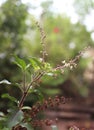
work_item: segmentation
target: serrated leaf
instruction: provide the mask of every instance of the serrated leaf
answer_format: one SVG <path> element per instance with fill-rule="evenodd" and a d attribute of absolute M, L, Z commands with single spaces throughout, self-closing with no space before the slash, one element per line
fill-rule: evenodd
<path fill-rule="evenodd" d="M 26 65 L 25 61 L 22 59 L 16 56 L 15 55 L 15 59 L 14 63 L 19 66 L 22 70 L 25 70 L 27 66 Z"/>
<path fill-rule="evenodd" d="M 5 79 L 1 81 L 0 80 L 0 84 L 6 84 L 10 85 L 12 83 Z"/>
<path fill-rule="evenodd" d="M 1 98 L 2 97 L 3 98 L 7 98 L 16 103 L 18 103 L 17 99 L 11 96 L 7 93 L 6 94 L 2 94 Z"/>

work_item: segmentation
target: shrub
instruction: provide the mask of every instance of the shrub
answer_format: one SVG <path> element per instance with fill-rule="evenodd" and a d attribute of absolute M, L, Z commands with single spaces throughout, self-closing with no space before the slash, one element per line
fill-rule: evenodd
<path fill-rule="evenodd" d="M 11 100 L 11 102 L 13 102 L 17 105 L 12 107 L 7 110 L 7 114 L 4 114 L 2 111 L 0 114 L 0 120 L 1 126 L 0 124 L 0 129 L 5 130 L 30 130 L 28 129 L 33 130 L 35 126 L 36 127 L 40 127 L 43 125 L 52 126 L 52 129 L 55 130 L 57 129 L 56 126 L 52 125 L 56 122 L 49 119 L 38 119 L 39 117 L 39 113 L 46 110 L 48 108 L 52 107 L 56 107 L 62 103 L 64 104 L 65 103 L 71 99 L 63 97 L 56 96 L 54 99 L 49 97 L 48 99 L 44 99 L 42 95 L 41 97 L 41 92 L 39 92 L 37 88 L 39 87 L 40 82 L 41 78 L 45 76 L 46 75 L 50 76 L 54 78 L 60 74 L 62 73 L 63 74 L 66 69 L 68 69 L 73 70 L 77 65 L 76 63 L 82 55 L 84 51 L 79 52 L 77 56 L 69 61 L 68 62 L 64 61 L 61 62 L 61 65 L 54 67 L 48 62 L 46 60 L 46 56 L 48 55 L 45 49 L 45 40 L 46 36 L 43 29 L 42 28 L 37 21 L 36 24 L 40 32 L 41 36 L 41 41 L 42 49 L 41 54 L 43 55 L 39 58 L 36 57 L 20 58 L 18 56 L 14 55 L 13 61 L 21 70 L 22 84 L 16 83 L 15 84 L 21 91 L 22 95 L 20 100 L 18 100 L 14 97 L 10 96 L 7 92 L 7 94 L 2 94 L 2 98 L 7 98 Z M 26 98 L 29 94 L 33 94 L 34 93 L 40 97 L 38 102 L 36 102 L 31 106 L 26 106 L 25 104 Z M 14 83 L 12 83 L 6 80 L 2 80 L 0 83 L 1 84 L 13 85 Z"/>

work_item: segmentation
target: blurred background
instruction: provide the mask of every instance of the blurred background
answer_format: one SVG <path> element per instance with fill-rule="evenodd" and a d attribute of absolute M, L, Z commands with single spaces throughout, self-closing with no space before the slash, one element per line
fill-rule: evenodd
<path fill-rule="evenodd" d="M 67 104 L 63 105 L 58 108 L 53 110 L 49 110 L 46 112 L 48 117 L 53 119 L 57 117 L 59 121 L 57 123 L 59 130 L 63 129 L 65 130 L 69 127 L 74 124 L 81 128 L 81 127 L 88 128 L 94 127 L 94 85 L 94 0 L 61 0 L 17 0 L 0 0 L 0 81 L 6 79 L 14 83 L 17 82 L 21 83 L 21 77 L 19 69 L 12 63 L 12 54 L 16 54 L 22 57 L 26 57 L 33 56 L 40 57 L 41 53 L 40 52 L 42 48 L 40 43 L 41 41 L 39 32 L 33 20 L 33 17 L 40 22 L 44 29 L 46 34 L 46 48 L 48 55 L 46 60 L 50 62 L 54 66 L 61 64 L 61 60 L 68 60 L 75 57 L 78 53 L 78 52 L 82 50 L 86 47 L 90 46 L 90 49 L 87 50 L 82 57 L 79 62 L 76 69 L 69 71 L 68 70 L 62 75 L 56 78 L 52 78 L 46 77 L 42 79 L 41 83 L 41 87 L 38 88 L 44 97 L 46 97 L 58 95 L 62 95 L 66 97 L 72 98 L 72 101 Z M 19 88 L 15 87 L 15 85 L 12 86 L 0 85 L 0 95 L 4 93 L 8 93 L 18 99 L 20 98 L 20 93 Z M 5 112 L 10 106 L 14 105 L 10 101 L 6 99 L 2 99 L 0 96 L 0 110 Z M 27 99 L 26 104 L 31 104 L 31 99 L 32 95 L 29 95 Z M 38 97 L 33 95 L 34 100 L 39 100 Z"/>

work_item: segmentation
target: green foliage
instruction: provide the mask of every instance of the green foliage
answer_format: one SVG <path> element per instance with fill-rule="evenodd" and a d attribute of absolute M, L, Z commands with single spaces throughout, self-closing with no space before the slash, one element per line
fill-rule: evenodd
<path fill-rule="evenodd" d="M 47 56 L 47 60 L 52 66 L 61 65 L 63 60 L 67 61 L 73 57 L 83 48 L 89 45 L 93 46 L 93 42 L 91 38 L 91 33 L 87 31 L 85 26 L 79 22 L 75 24 L 72 24 L 69 18 L 65 15 L 55 15 L 55 16 L 51 14 L 52 15 L 46 17 L 46 13 L 43 17 L 42 15 L 42 21 L 41 21 L 46 31 L 47 36 L 46 41 L 46 49 L 49 55 Z M 64 84 L 62 83 L 69 81 L 67 80 L 71 80 L 72 84 L 74 84 L 76 90 L 77 88 L 78 90 L 79 86 L 86 86 L 84 84 L 83 78 L 81 81 L 83 82 L 80 82 L 80 78 L 83 74 L 88 62 L 88 59 L 82 58 L 81 58 L 79 62 L 79 64 L 78 69 L 75 70 L 71 73 L 68 69 L 65 73 L 64 77 L 61 76 L 63 75 L 59 75 L 59 78 L 54 78 L 47 76 L 49 77 L 42 78 L 42 86 L 47 85 L 45 86 L 49 86 L 49 85 L 54 87 L 54 85 L 57 86 L 55 85 Z M 32 43 L 31 45 L 31 39 L 29 42 L 28 38 L 27 40 L 29 45 L 29 49 L 27 46 L 28 52 L 26 55 L 36 55 L 37 57 L 41 56 L 40 50 L 42 49 L 41 44 L 39 44 L 40 39 L 40 35 L 38 31 L 35 30 L 35 27 L 34 29 L 34 35 L 35 37 L 33 42 L 34 42 L 34 44 Z M 78 91 L 81 96 L 84 95 L 81 88 L 83 87 L 80 87 L 80 90 Z M 76 80 L 76 85 L 73 79 L 69 77 L 71 77 L 72 74 L 75 78 Z M 86 92 L 87 90 L 87 85 L 86 87 Z M 32 26 L 34 26 L 33 24 L 32 22 Z M 44 90 L 44 92 L 48 92 L 46 91 Z M 78 72 L 78 76 L 77 74 Z M 27 45 L 27 42 L 26 43 Z M 29 43 L 30 41 L 30 44 Z"/>
<path fill-rule="evenodd" d="M 31 65 L 35 71 L 37 71 L 41 69 L 42 67 L 41 61 L 39 61 L 39 59 L 33 57 L 29 59 Z"/>
<path fill-rule="evenodd" d="M 27 14 L 27 9 L 26 5 L 22 4 L 20 0 L 16 0 L 12 1 L 11 0 L 7 0 L 0 8 L 1 8 L 1 13 L 0 15 L 2 19 L 1 18 L 0 31 L 1 31 L 0 35 L 1 33 L 0 38 L 2 47 L 4 44 L 4 48 L 2 49 L 6 49 L 9 48 L 10 45 L 11 49 L 15 50 L 18 46 L 19 48 L 21 44 L 22 35 L 25 33 L 26 29 L 25 21 Z M 1 51 L 3 52 L 3 50 L 0 50 Z"/>
<path fill-rule="evenodd" d="M 90 12 L 94 7 L 94 0 L 87 0 L 83 1 L 79 0 L 75 0 L 74 2 L 74 6 L 78 14 L 82 15 L 80 16 L 84 16 L 89 13 L 90 13 Z"/>
<path fill-rule="evenodd" d="M 22 121 L 23 117 L 23 112 L 20 110 L 18 110 L 10 113 L 13 113 L 11 117 L 10 115 L 8 122 L 7 121 L 8 127 L 9 129 L 10 127 L 10 129 L 17 124 Z"/>
<path fill-rule="evenodd" d="M 78 58 L 77 57 L 72 60 L 71 58 L 75 56 L 77 52 L 89 44 L 93 45 L 89 32 L 87 32 L 85 26 L 79 23 L 75 24 L 71 23 L 69 18 L 64 15 L 63 17 L 60 15 L 54 16 L 50 10 L 51 1 L 48 1 L 46 5 L 44 2 L 41 6 L 47 11 L 45 17 L 43 14 L 41 17 L 43 25 L 47 33 L 46 45 L 44 44 L 45 36 L 43 29 L 38 25 L 37 26 L 40 31 L 41 37 L 41 44 L 39 44 L 40 40 L 40 36 L 38 31 L 36 31 L 35 27 L 32 22 L 28 30 L 26 23 L 26 19 L 28 15 L 27 6 L 21 3 L 21 0 L 8 0 L 4 2 L 0 9 L 1 9 L 0 15 L 1 19 L 0 24 L 0 35 L 1 49 L 0 47 L 1 61 L 0 67 L 1 69 L 0 76 L 1 80 L 0 82 L 0 86 L 7 86 L 7 90 L 12 93 L 13 88 L 9 90 L 9 87 L 19 87 L 21 93 L 16 100 L 15 95 L 11 96 L 11 95 L 5 92 L 1 95 L 2 99 L 9 99 L 11 104 L 16 103 L 17 105 L 11 105 L 11 110 L 8 104 L 8 113 L 7 115 L 0 113 L 0 126 L 2 130 L 13 129 L 13 127 L 24 127 L 30 130 L 34 130 L 32 125 L 33 119 L 30 115 L 29 111 L 33 108 L 32 104 L 35 104 L 35 102 L 39 101 L 43 104 L 45 93 L 48 94 L 53 95 L 60 92 L 56 87 L 53 92 L 50 87 L 46 92 L 46 88 L 40 87 L 45 85 L 48 86 L 56 86 L 65 82 L 66 81 L 70 80 L 73 86 L 81 95 L 85 97 L 88 93 L 88 88 L 84 87 L 82 80 L 78 77 L 81 77 L 84 70 L 86 64 L 81 61 L 77 70 L 72 73 L 68 70 L 75 68 L 76 64 L 75 62 L 78 61 L 82 53 L 77 54 Z M 29 37 L 29 40 L 24 38 L 24 34 L 28 36 L 28 31 L 30 36 L 31 33 L 33 37 Z M 21 70 L 21 74 L 18 68 L 10 62 L 13 61 Z M 57 130 L 57 127 L 52 126 L 52 130 Z M 30 104 L 25 104 L 28 99 L 30 100 Z M 25 58 L 25 54 L 27 55 L 31 55 L 33 56 Z M 46 48 L 49 55 L 46 58 Z M 18 55 L 11 56 L 12 53 L 16 54 Z M 65 73 L 62 79 L 62 73 L 66 72 Z M 0 87 L 1 90 L 5 89 L 4 87 Z M 18 91 L 14 93 L 18 94 Z M 22 47 L 23 49 L 25 51 L 22 51 Z M 40 50 L 42 50 L 41 55 Z M 67 62 L 70 58 L 71 60 Z M 80 73 L 77 75 L 78 71 Z M 23 54 L 23 58 L 21 58 Z"/>
<path fill-rule="evenodd" d="M 15 59 L 14 63 L 19 66 L 22 70 L 23 71 L 24 71 L 30 67 L 30 64 L 28 64 L 26 65 L 25 61 L 16 56 L 15 55 Z"/>
<path fill-rule="evenodd" d="M 28 13 L 27 11 L 28 9 L 27 5 L 24 4 L 20 1 L 22 0 L 6 0 L 0 7 L 0 38 L 0 59 L 2 59 L 0 66 L 1 70 L 0 77 L 1 81 L 3 79 L 12 80 L 13 75 L 15 72 L 15 80 L 17 80 L 20 78 L 16 75 L 18 71 L 15 66 L 11 62 L 12 59 L 11 54 L 16 53 L 14 54 L 22 55 L 22 48 L 23 36 L 25 33 L 27 29 L 26 20 Z"/>
<path fill-rule="evenodd" d="M 2 94 L 2 98 L 6 98 L 16 103 L 17 104 L 18 103 L 17 99 L 11 96 L 7 93 L 5 94 L 6 93 Z"/>
<path fill-rule="evenodd" d="M 9 109 L 9 113 L 8 114 L 6 118 L 5 116 L 5 122 L 7 122 L 7 124 L 8 128 L 12 129 L 18 127 L 22 127 L 24 126 L 28 128 L 29 126 L 24 124 L 28 123 L 26 124 L 30 123 L 31 120 L 25 114 L 23 110 L 29 110 L 29 108 L 28 106 L 24 106 L 24 101 L 25 103 L 26 98 L 29 94 L 36 95 L 37 98 L 38 96 L 38 101 L 43 102 L 44 97 L 41 92 L 37 89 L 36 88 L 37 85 L 39 85 L 39 80 L 46 75 L 54 78 L 54 74 L 58 74 L 57 75 L 62 72 L 62 70 L 66 69 L 67 68 L 74 67 L 75 63 L 73 62 L 76 61 L 76 57 L 73 61 L 69 61 L 69 63 L 64 62 L 61 66 L 54 68 L 50 63 L 43 60 L 39 60 L 39 58 L 30 58 L 25 60 L 16 56 L 14 56 L 14 63 L 22 70 L 23 74 L 23 81 L 21 85 L 18 87 L 20 88 L 22 92 L 22 96 L 20 100 L 18 100 L 15 98 L 6 93 L 7 94 L 2 94 L 2 98 L 6 98 L 17 104 L 16 109 Z M 11 83 L 9 81 L 5 80 L 1 81 L 0 80 L 0 84 L 6 84 L 11 85 Z M 31 79 L 30 81 L 27 81 L 27 77 L 26 72 L 29 72 Z M 57 129 L 56 127 L 54 128 L 54 127 L 51 129 Z M 3 123 L 2 126 L 3 128 Z M 81 56 L 80 54 L 79 56 Z"/>

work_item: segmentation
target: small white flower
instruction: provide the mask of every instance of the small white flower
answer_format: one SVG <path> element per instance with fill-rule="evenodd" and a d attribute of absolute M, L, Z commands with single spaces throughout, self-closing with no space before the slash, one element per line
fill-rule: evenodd
<path fill-rule="evenodd" d="M 73 66 L 70 66 L 70 70 L 74 69 L 73 68 Z"/>
<path fill-rule="evenodd" d="M 66 60 L 62 61 L 63 64 L 67 63 L 64 61 Z"/>

